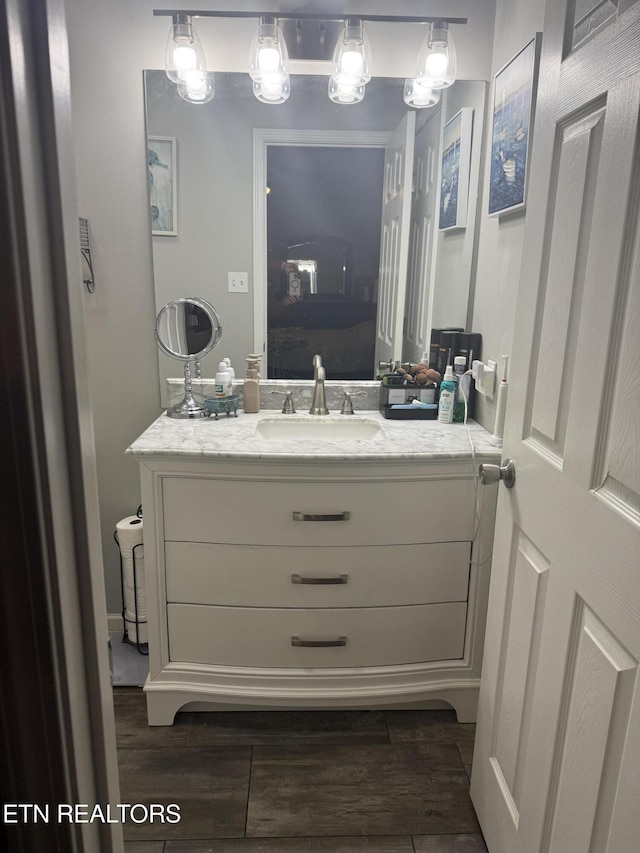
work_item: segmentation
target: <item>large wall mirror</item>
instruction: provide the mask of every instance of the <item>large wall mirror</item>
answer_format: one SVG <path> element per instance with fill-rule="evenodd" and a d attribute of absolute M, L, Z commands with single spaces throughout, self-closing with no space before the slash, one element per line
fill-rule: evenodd
<path fill-rule="evenodd" d="M 408 109 L 402 98 L 404 79 L 374 77 L 361 104 L 346 106 L 334 104 L 327 98 L 325 76 L 293 75 L 290 100 L 279 106 L 264 105 L 255 99 L 246 74 L 216 73 L 216 98 L 203 106 L 183 102 L 163 71 L 145 71 L 144 78 L 148 136 L 163 139 L 151 156 L 150 173 L 174 169 L 175 203 L 170 232 L 153 234 L 154 283 L 157 307 L 188 294 L 214 302 L 226 320 L 225 353 L 242 370 L 246 353 L 265 350 L 269 377 L 305 378 L 311 375 L 311 356 L 321 351 L 329 379 L 373 379 L 379 358 L 418 360 L 428 347 L 430 326 L 467 326 L 486 88 L 484 81 L 457 81 L 437 107 L 418 111 Z M 473 109 L 473 133 L 467 225 L 463 230 L 439 231 L 437 213 L 439 163 L 443 125 L 464 106 Z M 249 292 L 229 292 L 228 272 L 248 272 Z M 161 385 L 176 372 L 169 359 L 160 354 Z M 394 244 L 398 216 L 402 216 L 402 244 Z M 404 156 L 404 179 L 394 166 Z M 382 204 L 402 196 L 398 209 Z M 214 370 L 204 362 L 204 375 Z"/>

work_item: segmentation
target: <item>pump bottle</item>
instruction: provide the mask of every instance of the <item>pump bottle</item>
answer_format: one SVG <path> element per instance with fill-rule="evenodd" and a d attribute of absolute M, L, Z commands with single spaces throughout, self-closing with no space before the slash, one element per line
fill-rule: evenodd
<path fill-rule="evenodd" d="M 257 413 L 260 409 L 259 384 L 259 357 L 250 355 L 246 358 L 247 366 L 243 387 L 243 396 L 244 400 L 243 405 L 245 413 Z"/>

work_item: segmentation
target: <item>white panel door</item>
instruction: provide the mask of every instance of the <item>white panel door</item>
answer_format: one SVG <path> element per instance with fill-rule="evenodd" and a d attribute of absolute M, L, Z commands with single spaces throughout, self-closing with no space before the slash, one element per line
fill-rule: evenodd
<path fill-rule="evenodd" d="M 640 3 L 587 0 L 547 0 L 525 238 L 504 453 L 516 463 L 516 487 L 500 490 L 471 794 L 491 853 L 628 853 L 640 847 L 640 457 L 640 174 L 639 141 L 640 79 Z"/>
<path fill-rule="evenodd" d="M 428 324 L 428 313 L 432 296 L 436 241 L 434 239 L 437 190 L 438 157 L 440 148 L 441 126 L 441 110 L 439 106 L 431 111 L 425 124 L 416 134 L 413 173 L 413 199 L 411 209 L 409 263 L 404 314 L 404 336 L 402 358 L 405 362 L 418 363 L 425 351 L 429 349 Z"/>
<path fill-rule="evenodd" d="M 385 150 L 380 259 L 377 310 L 375 364 L 377 370 L 378 361 L 401 360 L 405 295 L 407 274 L 415 123 L 415 112 L 407 112 L 390 139 Z"/>

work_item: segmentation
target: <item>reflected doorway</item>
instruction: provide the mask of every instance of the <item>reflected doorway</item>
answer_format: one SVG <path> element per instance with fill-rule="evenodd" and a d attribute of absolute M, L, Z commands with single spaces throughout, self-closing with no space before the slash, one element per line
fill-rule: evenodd
<path fill-rule="evenodd" d="M 271 145 L 267 145 L 267 243 L 268 265 L 267 329 L 268 377 L 282 379 L 311 379 L 313 374 L 312 357 L 321 352 L 328 379 L 356 380 L 373 378 L 374 365 L 384 160 L 385 153 L 382 147 L 326 147 L 318 145 Z"/>

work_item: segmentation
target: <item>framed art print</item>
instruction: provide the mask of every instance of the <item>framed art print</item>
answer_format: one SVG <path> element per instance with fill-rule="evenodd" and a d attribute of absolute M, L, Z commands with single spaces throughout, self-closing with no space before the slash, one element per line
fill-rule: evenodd
<path fill-rule="evenodd" d="M 489 199 L 489 215 L 493 216 L 524 209 L 526 201 L 526 190 L 530 142 L 533 126 L 533 117 L 541 38 L 541 33 L 537 35 L 497 73 L 494 81 Z"/>
<path fill-rule="evenodd" d="M 177 236 L 176 172 L 176 139 L 172 137 L 150 136 L 148 140 L 148 171 L 151 227 L 153 235 L 168 236 Z"/>
<path fill-rule="evenodd" d="M 440 177 L 439 230 L 460 229 L 466 227 L 469 189 L 473 108 L 463 108 L 445 125 L 443 131 Z"/>

